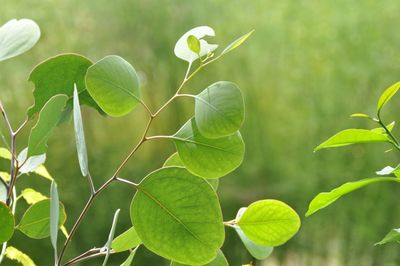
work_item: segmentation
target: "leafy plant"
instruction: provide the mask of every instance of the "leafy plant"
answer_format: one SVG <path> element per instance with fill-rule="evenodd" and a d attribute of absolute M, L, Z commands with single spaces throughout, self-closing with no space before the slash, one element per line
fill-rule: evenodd
<path fill-rule="evenodd" d="M 400 81 L 386 89 L 380 97 L 377 106 L 376 118 L 372 116 L 362 113 L 356 113 L 351 115 L 351 117 L 367 119 L 378 125 L 378 128 L 368 129 L 347 129 L 339 132 L 315 148 L 316 151 L 323 149 L 346 146 L 355 144 L 366 143 L 387 143 L 393 146 L 394 149 L 400 150 L 400 143 L 392 131 L 395 125 L 394 121 L 387 125 L 382 119 L 381 112 L 383 108 L 400 89 Z M 387 182 L 400 182 L 400 173 L 399 166 L 394 167 L 386 166 L 381 170 L 376 172 L 377 177 L 368 178 L 346 183 L 328 192 L 324 192 L 320 193 L 310 202 L 306 216 L 309 216 L 330 205 L 341 197 L 361 188 L 374 183 Z M 391 242 L 399 242 L 400 238 L 400 229 L 392 229 L 381 241 L 375 244 L 379 245 Z"/>
<path fill-rule="evenodd" d="M 300 226 L 300 218 L 294 210 L 284 203 L 276 200 L 260 200 L 240 209 L 236 218 L 224 222 L 217 194 L 218 179 L 230 173 L 240 165 L 244 157 L 245 145 L 239 132 L 244 120 L 244 101 L 240 90 L 236 84 L 226 81 L 216 82 L 197 95 L 182 93 L 184 86 L 201 70 L 241 45 L 253 32 L 247 33 L 228 46 L 218 56 L 214 52 L 219 45 L 208 43 L 203 37 L 215 35 L 214 30 L 206 25 L 189 30 L 177 42 L 174 50 L 177 57 L 187 62 L 188 67 L 182 82 L 172 97 L 154 112 L 141 98 L 140 80 L 133 66 L 121 57 L 114 55 L 107 56 L 94 63 L 79 54 L 63 54 L 47 59 L 34 68 L 29 78 L 35 85 L 34 95 L 35 103 L 27 112 L 27 118 L 17 130 L 13 130 L 4 107 L 0 103 L 0 110 L 5 120 L 10 136 L 10 144 L 5 140 L 6 148 L 0 148 L 0 157 L 10 161 L 10 173 L 2 173 L 0 179 L 0 241 L 3 245 L 0 262 L 6 257 L 26 265 L 36 265 L 27 255 L 8 245 L 15 229 L 31 238 L 38 239 L 50 237 L 54 252 L 54 265 L 73 265 L 93 258 L 104 257 L 103 265 L 107 265 L 110 255 L 122 252 L 130 253 L 123 265 L 131 265 L 138 246 L 143 245 L 151 251 L 171 261 L 171 265 L 228 265 L 224 255 L 220 249 L 225 239 L 225 226 L 234 228 L 248 250 L 256 259 L 264 259 L 270 255 L 274 247 L 282 245 L 296 234 Z M 80 105 L 86 105 L 97 110 L 104 116 L 121 117 L 141 106 L 147 111 L 148 121 L 141 138 L 107 181 L 98 188 L 94 184 L 87 153 Z M 59 200 L 57 184 L 43 165 L 46 159 L 47 143 L 55 127 L 68 120 L 72 114 L 73 119 L 79 165 L 82 174 L 88 181 L 89 199 L 69 232 L 64 226 L 67 217 L 65 207 Z M 65 261 L 65 252 L 95 199 L 115 181 L 137 190 L 129 209 L 132 225 L 125 232 L 115 237 L 120 209 L 115 212 L 110 231 L 103 246 L 86 251 L 74 258 Z M 150 173 L 138 184 L 120 176 L 121 171 L 142 145 L 148 142 L 162 139 L 173 141 L 177 151 L 167 159 L 163 167 Z M 4 60 L 24 52 L 35 44 L 41 31 L 32 20 L 13 20 L 0 29 L 0 58 Z M 150 136 L 148 132 L 155 118 L 176 99 L 186 97 L 194 99 L 194 115 L 175 134 Z M 51 181 L 50 198 L 30 188 L 18 192 L 17 185 L 19 178 L 32 172 L 38 174 Z M 31 129 L 27 147 L 18 154 L 16 147 L 17 136 L 26 126 L 28 121 L 36 119 L 36 124 Z M 23 197 L 30 206 L 21 219 L 15 216 L 16 204 Z M 63 245 L 59 246 L 59 228 L 66 238 Z"/>

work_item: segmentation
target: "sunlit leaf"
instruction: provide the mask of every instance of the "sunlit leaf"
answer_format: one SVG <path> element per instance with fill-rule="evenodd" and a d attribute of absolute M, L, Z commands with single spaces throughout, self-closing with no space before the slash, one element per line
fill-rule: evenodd
<path fill-rule="evenodd" d="M 11 153 L 8 149 L 1 147 L 0 148 L 0 157 L 6 159 L 11 160 Z"/>
<path fill-rule="evenodd" d="M 378 103 L 377 107 L 378 113 L 379 114 L 381 110 L 388 101 L 396 94 L 400 87 L 400 82 L 397 82 L 384 91 L 379 100 Z"/>
<path fill-rule="evenodd" d="M 40 37 L 40 29 L 38 25 L 33 21 L 29 19 L 14 19 L 9 21 L 0 27 L 0 61 L 2 61 L 22 54 L 32 48 L 36 44 Z"/>
<path fill-rule="evenodd" d="M 42 154 L 33 156 L 27 158 L 28 148 L 24 148 L 19 154 L 17 158 L 19 164 L 23 166 L 19 168 L 19 172 L 23 174 L 25 173 L 34 172 L 41 165 L 45 162 L 46 158 L 46 154 Z"/>
<path fill-rule="evenodd" d="M 309 205 L 308 210 L 305 216 L 309 216 L 322 209 L 328 206 L 344 195 L 345 195 L 353 191 L 373 183 L 379 182 L 388 181 L 400 182 L 400 179 L 396 178 L 386 177 L 378 177 L 376 178 L 368 178 L 353 182 L 349 182 L 344 184 L 339 187 L 334 189 L 329 192 L 324 192 L 320 193 L 313 199 Z"/>
<path fill-rule="evenodd" d="M 117 252 L 121 252 L 129 250 L 134 248 L 142 243 L 142 242 L 136 232 L 135 228 L 133 227 L 132 227 L 114 239 L 111 246 L 114 251 Z"/>
<path fill-rule="evenodd" d="M 374 245 L 382 245 L 388 243 L 395 243 L 400 244 L 400 228 L 398 229 L 393 229 L 379 242 Z"/>
<path fill-rule="evenodd" d="M 229 265 L 224 255 L 220 249 L 216 257 L 210 262 L 206 264 L 202 265 L 203 266 L 229 266 Z M 170 266 L 188 266 L 190 265 L 182 264 L 177 262 L 171 261 L 171 262 Z"/>
<path fill-rule="evenodd" d="M 23 266 L 36 266 L 36 265 L 32 259 L 30 257 L 19 250 L 11 246 L 10 246 L 6 248 L 5 255 L 8 259 L 17 261 L 18 262 Z"/>
<path fill-rule="evenodd" d="M 221 210 L 216 193 L 204 179 L 190 174 L 186 169 L 178 167 L 166 167 L 153 172 L 146 177 L 139 185 L 131 206 L 131 219 L 139 237 L 147 248 L 153 252 L 163 257 L 180 263 L 192 265 L 203 265 L 213 260 L 224 241 L 224 230 Z"/>
<path fill-rule="evenodd" d="M 190 48 L 190 50 L 197 54 L 201 53 L 200 52 L 200 43 L 199 39 L 198 39 L 194 36 L 193 35 L 189 35 L 187 39 L 187 43 L 189 48 Z"/>
<path fill-rule="evenodd" d="M 33 172 L 49 180 L 50 181 L 54 180 L 53 179 L 51 175 L 49 173 L 45 167 L 45 166 L 42 165 L 40 166 Z"/>
<path fill-rule="evenodd" d="M 253 30 L 244 35 L 239 38 L 226 47 L 223 51 L 222 54 L 225 54 L 235 49 L 245 42 L 252 34 L 255 31 Z"/>
<path fill-rule="evenodd" d="M 39 192 L 31 188 L 27 188 L 21 191 L 21 195 L 29 205 L 35 204 L 36 203 L 40 201 L 48 199 L 49 198 L 45 196 Z"/>
<path fill-rule="evenodd" d="M 121 116 L 125 115 L 134 109 L 139 102 L 141 95 L 140 96 L 139 80 L 135 69 L 125 60 L 119 56 L 111 55 L 112 56 L 107 56 L 96 63 L 89 68 L 86 77 L 86 87 L 92 97 L 105 113 L 111 116 Z"/>
<path fill-rule="evenodd" d="M 81 171 L 83 176 L 87 176 L 88 174 L 88 162 L 86 145 L 84 132 L 81 113 L 80 105 L 79 101 L 78 92 L 76 86 L 76 84 L 74 84 L 73 104 L 74 122 L 75 135 L 78 158 Z"/>
<path fill-rule="evenodd" d="M 14 232 L 14 218 L 10 208 L 4 203 L 0 201 L 0 244 L 5 242 L 9 240 L 12 236 Z"/>
<path fill-rule="evenodd" d="M 135 250 L 131 251 L 128 257 L 120 266 L 130 266 L 132 263 L 137 249 L 133 249 Z"/>
<path fill-rule="evenodd" d="M 355 114 L 351 114 L 350 117 L 355 118 L 367 118 L 371 119 L 372 118 L 368 115 L 363 113 L 353 113 Z"/>

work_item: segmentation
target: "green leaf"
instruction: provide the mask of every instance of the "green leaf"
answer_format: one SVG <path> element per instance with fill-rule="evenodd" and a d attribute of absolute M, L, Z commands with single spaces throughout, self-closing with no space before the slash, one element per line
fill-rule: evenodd
<path fill-rule="evenodd" d="M 33 172 L 41 165 L 45 162 L 46 158 L 46 154 L 44 154 L 32 156 L 27 159 L 28 148 L 26 148 L 21 151 L 17 157 L 19 164 L 23 166 L 19 168 L 19 172 L 23 174 L 31 172 Z"/>
<path fill-rule="evenodd" d="M 133 110 L 140 101 L 140 96 L 139 79 L 135 70 L 128 62 L 119 56 L 111 55 L 102 59 L 89 68 L 86 77 L 86 87 L 92 97 L 105 113 L 111 116 L 122 116 Z"/>
<path fill-rule="evenodd" d="M 60 204 L 56 181 L 55 183 L 54 179 L 51 184 L 50 195 L 50 237 L 53 248 L 54 249 L 55 259 L 57 262 L 57 241 L 59 225 L 60 211 Z"/>
<path fill-rule="evenodd" d="M 200 43 L 199 39 L 198 39 L 194 36 L 193 35 L 189 35 L 187 39 L 187 43 L 190 50 L 197 54 L 201 53 L 200 52 Z"/>
<path fill-rule="evenodd" d="M 5 203 L 1 202 L 0 203 L 0 244 L 8 241 L 12 236 L 14 232 L 14 218 L 12 213 L 10 209 Z"/>
<path fill-rule="evenodd" d="M 111 247 L 115 232 L 116 226 L 118 219 L 120 211 L 120 209 L 116 209 L 118 210 L 115 212 L 111 228 L 110 230 L 108 239 L 104 247 L 105 249 L 106 247 L 106 253 L 102 266 L 106 266 L 110 253 Z"/>
<path fill-rule="evenodd" d="M 393 173 L 398 169 L 398 167 L 394 168 L 390 166 L 387 166 L 385 167 L 381 170 L 380 171 L 376 171 L 376 174 L 382 176 L 389 175 Z"/>
<path fill-rule="evenodd" d="M 273 200 L 261 200 L 253 203 L 248 207 L 241 217 L 236 223 L 250 240 L 259 245 L 274 246 L 278 246 L 283 244 L 286 242 L 296 234 L 300 227 L 300 219 L 297 213 L 289 206 L 281 201 Z"/>
<path fill-rule="evenodd" d="M 185 166 L 180 158 L 178 153 L 177 152 L 173 154 L 164 162 L 164 163 L 163 167 L 174 166 L 181 167 L 185 167 Z M 213 187 L 215 191 L 218 189 L 219 183 L 219 179 L 207 179 L 206 181 Z"/>
<path fill-rule="evenodd" d="M 5 203 L 7 199 L 7 188 L 4 184 L 4 183 L 0 181 L 0 203 L 3 202 L 1 203 Z M 1 174 L 0 176 L 2 177 Z"/>
<path fill-rule="evenodd" d="M 27 188 L 21 191 L 21 195 L 29 205 L 30 205 L 34 204 L 40 201 L 48 199 L 47 197 L 31 188 Z"/>
<path fill-rule="evenodd" d="M 239 132 L 229 136 L 215 139 L 209 139 L 202 136 L 198 130 L 194 117 L 186 123 L 183 126 L 173 137 L 179 155 L 187 169 L 194 174 L 207 178 L 218 178 L 231 172 L 239 166 L 243 160 L 245 147 L 241 136 Z"/>
<path fill-rule="evenodd" d="M 366 118 L 370 119 L 372 118 L 368 115 L 363 113 L 353 113 L 355 114 L 351 114 L 350 117 L 353 118 Z"/>
<path fill-rule="evenodd" d="M 86 145 L 83 126 L 80 106 L 79 101 L 78 92 L 75 84 L 74 83 L 73 109 L 74 117 L 74 124 L 76 144 L 77 151 L 80 168 L 83 176 L 87 176 L 88 174 L 88 162 Z"/>
<path fill-rule="evenodd" d="M 41 239 L 46 238 L 50 236 L 50 199 L 40 201 L 33 205 L 29 207 L 23 216 L 17 228 L 19 230 L 26 235 L 31 238 L 36 239 Z M 60 202 L 59 227 L 65 223 L 66 219 L 66 215 L 64 207 Z"/>
<path fill-rule="evenodd" d="M 328 206 L 334 202 L 342 196 L 347 194 L 358 189 L 373 183 L 385 181 L 389 181 L 400 182 L 400 179 L 396 178 L 386 177 L 378 177 L 374 178 L 368 178 L 353 182 L 348 182 L 344 184 L 339 187 L 334 189 L 329 192 L 324 192 L 320 193 L 313 199 L 309 205 L 308 210 L 305 216 L 309 216 L 322 209 Z"/>
<path fill-rule="evenodd" d="M 231 135 L 238 131 L 242 125 L 244 120 L 244 101 L 240 90 L 235 83 L 224 81 L 220 81 L 211 85 L 195 97 L 195 117 L 196 123 L 201 134 L 202 135 L 207 138 L 217 138 Z"/>
<path fill-rule="evenodd" d="M 11 160 L 11 153 L 8 149 L 1 147 L 0 148 L 0 157 L 8 160 Z"/>
<path fill-rule="evenodd" d="M 132 227 L 114 239 L 111 246 L 114 251 L 117 252 L 121 252 L 129 250 L 134 248 L 142 243 L 142 242 L 136 232 L 135 228 L 133 227 Z"/>
<path fill-rule="evenodd" d="M 379 114 L 381 110 L 388 101 L 396 94 L 400 87 L 400 82 L 397 82 L 384 91 L 380 98 L 378 102 L 377 108 L 378 114 Z"/>
<path fill-rule="evenodd" d="M 346 129 L 336 134 L 315 148 L 314 152 L 325 148 L 340 147 L 360 143 L 384 142 L 388 142 L 390 141 L 386 134 L 381 133 L 363 129 Z"/>
<path fill-rule="evenodd" d="M 374 245 L 382 245 L 388 243 L 395 243 L 400 244 L 400 228 L 398 229 L 393 229 L 379 242 Z"/>
<path fill-rule="evenodd" d="M 229 265 L 224 255 L 220 249 L 217 255 L 212 261 L 208 263 L 203 265 L 204 266 L 229 266 Z M 172 261 L 171 262 L 170 266 L 187 266 L 187 265 L 179 263 Z"/>
<path fill-rule="evenodd" d="M 32 259 L 30 257 L 19 250 L 11 246 L 10 246 L 6 248 L 5 255 L 8 259 L 17 261 L 18 262 L 24 266 L 36 266 L 36 265 Z"/>
<path fill-rule="evenodd" d="M 238 235 L 246 248 L 251 255 L 258 260 L 263 260 L 270 256 L 271 255 L 273 251 L 273 247 L 269 246 L 258 245 L 248 238 L 241 229 L 240 227 L 236 226 L 235 225 L 235 229 Z M 238 221 L 246 210 L 248 208 L 241 208 L 238 212 L 236 219 Z"/>
<path fill-rule="evenodd" d="M 40 112 L 39 118 L 36 124 L 32 129 L 29 137 L 28 148 L 28 157 L 45 154 L 47 149 L 47 141 L 50 136 L 52 131 L 57 125 L 60 119 L 61 113 L 65 106 L 67 100 L 67 96 L 63 95 L 55 95 L 48 101 Z"/>
<path fill-rule="evenodd" d="M 38 167 L 34 172 L 35 173 L 38 175 L 39 175 L 50 181 L 54 180 L 53 179 L 51 175 L 50 175 L 48 171 L 45 167 L 46 166 L 42 165 Z"/>
<path fill-rule="evenodd" d="M 164 258 L 186 264 L 203 265 L 213 260 L 224 241 L 224 230 L 221 210 L 216 193 L 212 188 L 203 178 L 190 174 L 186 169 L 177 167 L 170 167 L 160 169 L 151 173 L 139 184 L 131 206 L 131 219 L 139 237 L 148 249 Z"/>
<path fill-rule="evenodd" d="M 38 25 L 33 21 L 29 19 L 14 19 L 9 21 L 0 27 L 0 62 L 5 60 L 19 55 L 24 53 L 32 48 L 36 44 L 40 37 L 40 29 Z"/>
<path fill-rule="evenodd" d="M 132 251 L 131 251 L 129 256 L 128 257 L 120 266 L 130 266 L 132 264 L 137 248 L 135 249 Z"/>
<path fill-rule="evenodd" d="M 86 89 L 84 80 L 88 67 L 92 65 L 92 63 L 89 59 L 77 54 L 61 54 L 46 60 L 34 68 L 29 77 L 29 80 L 33 82 L 35 86 L 33 93 L 35 99 L 35 103 L 28 111 L 29 118 L 32 118 L 34 114 L 40 111 L 49 99 L 58 94 L 62 94 L 67 95 L 70 99 L 67 104 L 66 113 L 62 114 L 66 117 L 72 109 L 72 100 L 74 84 L 76 84 L 79 93 L 80 103 L 96 109 L 101 112 L 102 112 L 100 108 L 89 95 Z"/>
<path fill-rule="evenodd" d="M 226 47 L 223 51 L 222 54 L 225 54 L 235 49 L 245 42 L 252 34 L 255 30 L 253 30 L 244 35 L 239 38 Z"/>
<path fill-rule="evenodd" d="M 376 128 L 370 130 L 375 133 L 379 133 L 387 135 L 386 131 L 383 127 L 380 127 Z M 395 121 L 393 121 L 393 122 L 387 125 L 386 128 L 391 132 L 393 129 L 395 125 Z"/>

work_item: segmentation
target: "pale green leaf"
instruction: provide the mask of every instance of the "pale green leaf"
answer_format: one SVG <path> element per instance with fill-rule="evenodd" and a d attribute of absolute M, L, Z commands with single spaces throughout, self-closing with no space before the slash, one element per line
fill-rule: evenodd
<path fill-rule="evenodd" d="M 35 204 L 36 203 L 40 201 L 48 199 L 49 198 L 45 196 L 39 192 L 31 188 L 27 188 L 21 191 L 21 195 L 29 205 Z"/>
<path fill-rule="evenodd" d="M 51 98 L 44 106 L 40 113 L 39 118 L 36 124 L 32 129 L 29 137 L 28 148 L 28 153 L 27 157 L 45 154 L 47 149 L 47 141 L 50 136 L 52 131 L 57 125 L 60 119 L 62 110 L 64 109 L 67 100 L 67 96 L 63 95 L 56 95 Z"/>
<path fill-rule="evenodd" d="M 253 30 L 240 37 L 236 40 L 230 44 L 223 50 L 222 54 L 225 54 L 235 49 L 245 42 L 252 34 L 255 30 Z"/>
<path fill-rule="evenodd" d="M 0 202 L 0 244 L 1 244 L 8 241 L 12 236 L 14 232 L 14 217 L 12 213 L 10 208 L 4 203 Z"/>
<path fill-rule="evenodd" d="M 3 202 L 1 203 L 5 203 L 7 199 L 7 192 L 8 194 L 7 188 L 4 183 L 0 181 L 0 203 Z"/>
<path fill-rule="evenodd" d="M 397 82 L 384 91 L 380 98 L 378 102 L 377 108 L 378 114 L 379 114 L 384 105 L 396 94 L 400 87 L 400 82 Z"/>
<path fill-rule="evenodd" d="M 19 55 L 24 53 L 30 49 L 36 44 L 40 37 L 40 29 L 38 25 L 33 21 L 29 19 L 14 19 L 9 21 L 0 27 L 0 61 L 2 61 Z"/>
<path fill-rule="evenodd" d="M 53 180 L 51 184 L 50 195 L 50 237 L 51 241 L 54 251 L 55 256 L 55 260 L 57 260 L 57 242 L 59 226 L 60 210 L 60 205 L 58 191 L 56 182 Z"/>
<path fill-rule="evenodd" d="M 378 132 L 374 132 L 370 130 L 360 129 L 346 129 L 336 134 L 315 148 L 314 152 L 325 148 L 340 147 L 360 143 L 386 142 L 390 141 L 386 134 L 383 134 Z"/>
<path fill-rule="evenodd" d="M 23 174 L 31 172 L 33 172 L 41 165 L 45 162 L 46 158 L 46 154 L 42 154 L 33 156 L 27 158 L 28 148 L 24 148 L 19 154 L 17 158 L 19 164 L 23 166 L 19 168 L 19 172 Z"/>
<path fill-rule="evenodd" d="M 194 36 L 193 35 L 189 35 L 187 39 L 187 43 L 190 50 L 197 54 L 201 53 L 200 52 L 200 41 Z"/>
<path fill-rule="evenodd" d="M 228 136 L 233 134 L 240 129 L 243 123 L 245 115 L 244 114 L 244 101 L 240 90 L 235 83 L 224 81 L 220 81 L 211 85 L 195 97 L 195 118 L 197 126 L 202 136 L 209 138 L 216 138 Z"/>
<path fill-rule="evenodd" d="M 50 181 L 54 180 L 53 179 L 51 175 L 50 175 L 48 171 L 45 167 L 45 166 L 42 165 L 40 166 L 33 172 L 49 180 Z"/>
<path fill-rule="evenodd" d="M 212 188 L 203 178 L 190 174 L 185 168 L 175 167 L 167 167 L 155 171 L 150 174 L 139 184 L 131 206 L 131 219 L 139 237 L 148 249 L 164 258 L 185 264 L 201 265 L 213 261 L 224 241 L 224 230 L 221 210 L 216 193 Z"/>
<path fill-rule="evenodd" d="M 88 162 L 86 145 L 84 132 L 81 113 L 80 105 L 79 100 L 76 84 L 74 84 L 73 104 L 74 122 L 75 135 L 78 158 L 81 171 L 83 176 L 87 176 L 88 174 Z"/>
<path fill-rule="evenodd" d="M 281 201 L 273 200 L 261 200 L 255 202 L 248 206 L 241 217 L 236 223 L 248 238 L 258 245 L 277 246 L 284 244 L 286 242 L 296 234 L 300 227 L 300 219 L 297 213 L 289 206 Z"/>
<path fill-rule="evenodd" d="M 111 228 L 109 234 L 108 239 L 104 247 L 106 249 L 106 253 L 102 266 L 106 266 L 110 254 L 113 238 L 114 240 L 115 229 L 116 231 L 116 226 L 118 219 L 120 211 L 120 209 L 117 209 L 114 215 L 114 216 Z"/>
<path fill-rule="evenodd" d="M 137 248 L 132 251 L 130 253 L 128 257 L 120 266 L 130 266 L 132 264 Z"/>
<path fill-rule="evenodd" d="M 121 252 L 129 250 L 134 248 L 142 243 L 142 242 L 136 232 L 135 228 L 133 227 L 132 227 L 114 239 L 111 246 L 114 251 L 117 252 Z"/>
<path fill-rule="evenodd" d="M 134 109 L 140 101 L 141 94 L 140 96 L 139 80 L 135 69 L 125 60 L 119 56 L 111 55 L 102 59 L 90 67 L 89 68 L 86 77 L 86 86 L 91 96 L 101 108 L 106 113 L 111 116 L 121 116 L 125 115 Z"/>
<path fill-rule="evenodd" d="M 374 245 L 382 245 L 388 243 L 395 243 L 400 244 L 400 228 L 398 229 L 393 229 L 379 242 Z"/>
<path fill-rule="evenodd" d="M 17 261 L 19 263 L 23 266 L 36 266 L 36 265 L 32 259 L 30 257 L 19 250 L 11 246 L 8 246 L 6 250 L 5 255 L 8 259 Z"/>
<path fill-rule="evenodd" d="M 0 171 L 0 175 L 3 179 L 3 180 L 7 182 L 10 181 L 10 174 L 7 172 Z"/>
<path fill-rule="evenodd" d="M 194 117 L 186 123 L 183 126 L 173 137 L 178 153 L 186 168 L 194 174 L 207 178 L 218 178 L 227 174 L 233 171 L 242 163 L 245 147 L 241 136 L 239 132 L 237 132 L 232 135 L 225 137 L 213 139 L 208 139 L 201 135 L 198 129 Z"/>
<path fill-rule="evenodd" d="M 328 206 L 344 195 L 345 195 L 353 191 L 373 183 L 379 182 L 388 181 L 400 182 L 400 179 L 396 178 L 386 177 L 378 177 L 376 178 L 368 178 L 353 182 L 348 182 L 344 184 L 339 187 L 334 189 L 329 192 L 324 192 L 320 193 L 313 199 L 309 205 L 308 210 L 305 216 L 309 216 L 322 209 Z"/>
<path fill-rule="evenodd" d="M 363 113 L 353 113 L 355 114 L 351 114 L 350 117 L 355 118 L 366 118 L 370 119 L 372 118 L 368 115 Z"/>
<path fill-rule="evenodd" d="M 11 153 L 8 149 L 1 147 L 0 148 L 0 157 L 6 159 L 11 160 Z"/>

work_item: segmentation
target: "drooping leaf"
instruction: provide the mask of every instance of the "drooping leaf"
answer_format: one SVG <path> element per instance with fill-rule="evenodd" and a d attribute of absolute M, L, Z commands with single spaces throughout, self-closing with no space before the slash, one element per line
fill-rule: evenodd
<path fill-rule="evenodd" d="M 57 260 L 57 242 L 59 226 L 60 210 L 60 205 L 58 191 L 56 182 L 53 180 L 51 184 L 50 195 L 50 237 L 51 241 L 54 251 L 55 256 L 55 260 Z"/>
<path fill-rule="evenodd" d="M 375 244 L 376 245 L 381 245 L 389 243 L 395 243 L 400 244 L 400 228 L 398 229 L 392 229 L 382 240 Z"/>
<path fill-rule="evenodd" d="M 33 93 L 35 99 L 35 103 L 28 111 L 29 118 L 32 118 L 34 114 L 40 111 L 49 99 L 58 94 L 62 94 L 67 95 L 70 99 L 67 104 L 66 113 L 62 115 L 68 115 L 72 109 L 72 101 L 74 84 L 76 84 L 79 93 L 80 103 L 96 109 L 101 112 L 101 110 L 88 93 L 85 87 L 85 82 L 84 80 L 87 69 L 93 64 L 89 59 L 77 54 L 61 54 L 46 60 L 34 68 L 29 77 L 29 80 L 33 82 L 35 86 Z"/>
<path fill-rule="evenodd" d="M 217 255 L 212 261 L 208 263 L 203 265 L 204 266 L 229 266 L 229 265 L 222 251 L 220 249 Z M 188 266 L 190 265 L 182 264 L 177 262 L 171 261 L 171 262 L 170 266 Z"/>
<path fill-rule="evenodd" d="M 255 30 L 252 30 L 239 38 L 226 47 L 223 51 L 222 54 L 225 54 L 235 49 L 245 42 L 252 34 Z"/>
<path fill-rule="evenodd" d="M 213 84 L 208 87 L 198 95 L 195 97 L 195 118 L 197 126 L 201 134 L 202 135 L 207 138 L 216 138 L 228 136 L 233 134 L 240 129 L 244 120 L 244 101 L 240 90 L 235 83 L 224 81 L 220 81 Z"/>
<path fill-rule="evenodd" d="M 174 136 L 174 142 L 180 157 L 187 169 L 194 174 L 207 178 L 218 178 L 227 174 L 236 169 L 242 162 L 244 155 L 245 145 L 239 132 L 237 132 L 232 135 L 225 137 L 213 139 L 206 138 L 200 134 L 194 118 L 191 118 Z"/>
<path fill-rule="evenodd" d="M 0 61 L 2 61 L 22 54 L 32 48 L 36 44 L 40 37 L 40 29 L 38 25 L 33 21 L 29 19 L 14 19 L 9 21 L 0 27 Z"/>
<path fill-rule="evenodd" d="M 380 98 L 378 102 L 377 108 L 378 114 L 379 114 L 381 110 L 392 97 L 396 94 L 400 87 L 400 82 L 397 82 L 384 91 Z"/>
<path fill-rule="evenodd" d="M 133 227 L 132 227 L 114 239 L 111 246 L 112 248 L 115 252 L 121 252 L 129 250 L 134 248 L 141 244 L 142 242 L 136 232 L 135 228 Z"/>
<path fill-rule="evenodd" d="M 112 56 L 107 56 L 96 63 L 89 68 L 86 77 L 86 86 L 89 93 L 104 112 L 111 116 L 116 116 L 116 117 L 125 115 L 134 109 L 140 101 L 141 95 L 140 96 L 139 80 L 135 69 L 125 60 L 119 56 L 111 55 Z"/>
<path fill-rule="evenodd" d="M 8 241 L 12 236 L 14 232 L 14 217 L 12 213 L 10 208 L 4 203 L 0 202 L 0 244 L 1 244 Z"/>
<path fill-rule="evenodd" d="M 241 229 L 241 228 L 237 226 L 236 225 L 235 230 L 246 248 L 251 255 L 258 260 L 263 260 L 270 256 L 271 255 L 273 251 L 273 247 L 269 246 L 258 245 L 248 238 Z M 237 222 L 241 217 L 246 210 L 248 208 L 240 208 L 238 212 L 236 218 Z"/>
<path fill-rule="evenodd" d="M 334 189 L 329 192 L 324 192 L 320 193 L 310 202 L 306 216 L 309 216 L 322 209 L 328 206 L 344 195 L 345 195 L 353 191 L 373 183 L 380 182 L 389 181 L 400 182 L 400 179 L 396 178 L 386 177 L 378 177 L 376 178 L 368 178 L 353 182 L 348 182 Z"/>
<path fill-rule="evenodd" d="M 19 263 L 23 266 L 36 266 L 36 265 L 32 259 L 30 257 L 19 250 L 11 246 L 10 246 L 6 248 L 5 255 L 8 259 L 17 261 Z"/>
<path fill-rule="evenodd" d="M 184 167 L 186 167 L 185 166 L 180 158 L 178 153 L 177 152 L 173 154 L 164 162 L 163 168 L 164 167 L 173 166 Z M 219 184 L 219 179 L 207 179 L 206 181 L 213 187 L 215 191 L 217 191 Z"/>
<path fill-rule="evenodd" d="M 112 242 L 114 238 L 115 231 L 120 211 L 120 209 L 116 209 L 118 210 L 115 212 L 111 228 L 109 234 L 108 239 L 104 247 L 105 249 L 106 247 L 106 253 L 102 266 L 106 266 L 110 253 Z"/>
<path fill-rule="evenodd" d="M 35 204 L 36 203 L 40 201 L 48 199 L 49 198 L 45 196 L 39 192 L 31 188 L 27 188 L 21 191 L 21 195 L 29 205 Z"/>
<path fill-rule="evenodd" d="M 189 35 L 187 39 L 187 43 L 190 50 L 197 54 L 201 53 L 200 52 L 200 43 L 199 39 L 198 39 L 194 36 L 193 35 Z"/>
<path fill-rule="evenodd" d="M 216 193 L 204 179 L 190 174 L 186 169 L 178 167 L 166 167 L 153 172 L 146 177 L 138 186 L 138 190 L 134 197 L 131 207 L 131 219 L 139 237 L 145 246 L 153 252 L 167 259 L 190 265 L 201 265 L 210 262 L 216 255 L 224 240 L 224 231 L 221 210 Z"/>
<path fill-rule="evenodd" d="M 248 238 L 258 245 L 277 246 L 284 244 L 286 242 L 296 234 L 300 227 L 300 219 L 297 213 L 289 206 L 281 201 L 273 200 L 261 200 L 250 204 L 241 217 L 236 223 Z"/>
<path fill-rule="evenodd" d="M 215 36 L 215 33 L 213 29 L 207 26 L 200 26 L 192 29 L 187 32 L 182 36 L 180 38 L 175 45 L 174 52 L 177 57 L 188 62 L 190 64 L 201 57 L 206 55 L 212 52 L 219 46 L 214 44 L 209 44 L 206 40 L 202 39 L 206 36 Z M 188 45 L 188 36 L 193 36 L 199 40 L 200 46 L 200 52 L 198 53 L 194 52 Z"/>
<path fill-rule="evenodd" d="M 30 157 L 27 159 L 28 148 L 26 148 L 21 151 L 17 157 L 19 164 L 23 166 L 19 168 L 19 172 L 23 174 L 31 172 L 33 172 L 38 169 L 38 167 L 44 163 L 46 159 L 46 154 L 35 155 Z"/>
<path fill-rule="evenodd" d="M 315 148 L 314 152 L 325 148 L 340 147 L 360 143 L 384 142 L 388 142 L 390 141 L 387 135 L 369 130 L 361 129 L 348 129 L 340 132 L 336 134 Z"/>
<path fill-rule="evenodd" d="M 7 188 L 4 184 L 4 183 L 0 181 L 0 202 L 5 203 L 7 199 Z"/>
<path fill-rule="evenodd" d="M 40 201 L 33 205 L 29 207 L 23 216 L 19 224 L 16 228 L 22 232 L 29 237 L 35 239 L 42 239 L 50 236 L 50 199 Z M 65 223 L 66 219 L 66 215 L 64 207 L 60 202 L 59 225 L 59 227 Z"/>
<path fill-rule="evenodd" d="M 86 145 L 83 126 L 80 106 L 77 88 L 75 83 L 74 85 L 73 107 L 74 119 L 74 124 L 76 144 L 77 151 L 80 168 L 83 176 L 87 176 L 88 174 L 88 162 Z"/>
<path fill-rule="evenodd" d="M 28 153 L 27 157 L 45 154 L 47 149 L 47 141 L 52 131 L 57 125 L 60 119 L 62 110 L 64 109 L 67 100 L 67 96 L 63 95 L 56 95 L 51 98 L 44 106 L 40 112 L 39 118 L 36 124 L 32 129 L 29 137 L 28 148 Z"/>
<path fill-rule="evenodd" d="M 128 257 L 120 266 L 130 266 L 132 264 L 137 248 L 132 251 L 130 253 Z"/>

